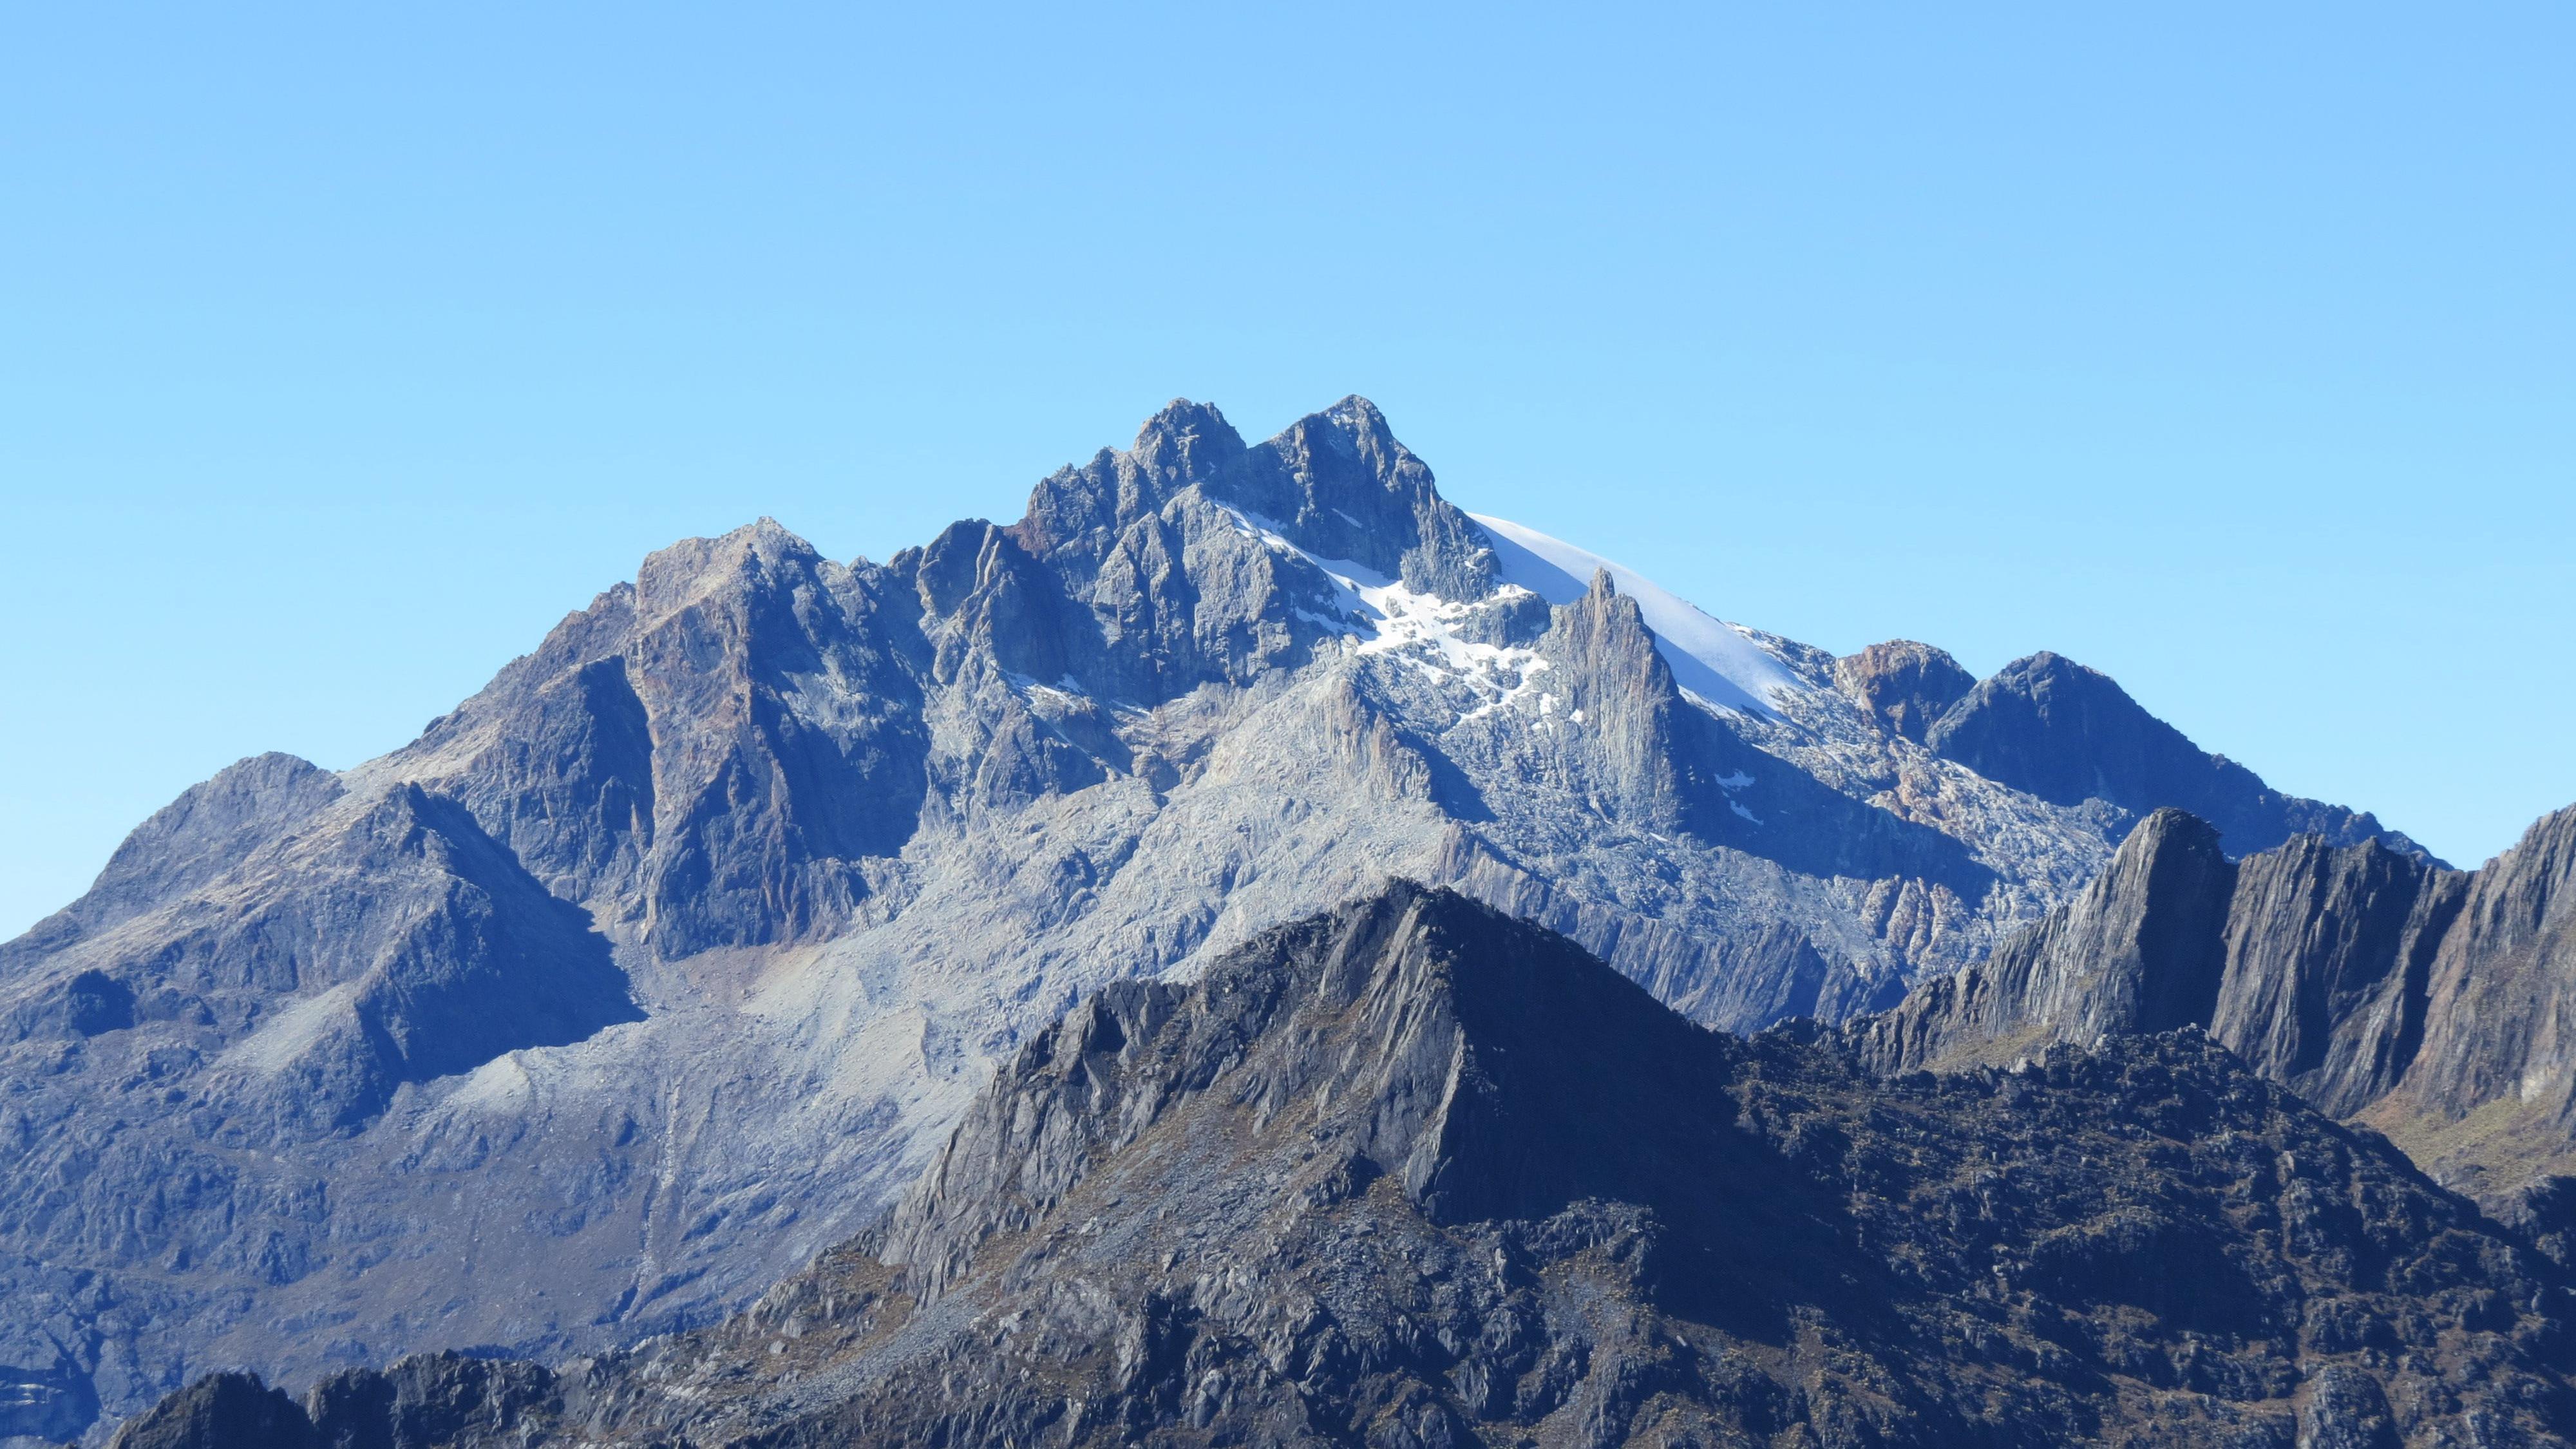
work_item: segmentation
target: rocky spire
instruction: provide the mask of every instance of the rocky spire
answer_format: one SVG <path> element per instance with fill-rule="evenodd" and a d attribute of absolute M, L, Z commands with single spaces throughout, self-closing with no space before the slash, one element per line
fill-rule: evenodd
<path fill-rule="evenodd" d="M 2207 1023 L 2218 997 L 2224 966 L 2222 934 L 2235 874 L 2208 825 L 2181 811 L 2165 810 L 2139 823 L 2106 869 L 2077 899 L 2000 945 L 1989 961 L 1920 985 L 1897 1009 L 1853 1028 L 1864 1057 L 1885 1070 L 1905 1070 L 1958 1061 L 2010 1060 L 2054 1041 L 2092 1041 L 2109 1034 L 2151 1032 Z"/>

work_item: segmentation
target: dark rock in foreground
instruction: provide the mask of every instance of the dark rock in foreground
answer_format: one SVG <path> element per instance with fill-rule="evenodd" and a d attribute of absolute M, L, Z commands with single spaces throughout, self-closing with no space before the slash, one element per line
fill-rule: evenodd
<path fill-rule="evenodd" d="M 1027 1045 L 966 1116 L 933 1168 L 888 1218 L 720 1327 L 548 1371 L 439 1356 L 334 1378 L 310 1394 L 303 1423 L 331 1444 L 1088 1444 L 2546 1444 L 2573 1427 L 2567 1277 L 2421 1176 L 2380 1139 L 2341 1128 L 2190 1030 L 2057 1048 L 2024 1069 L 1875 1080 L 1825 1032 L 1731 1039 L 1689 1024 L 1569 942 L 1446 892 L 1405 887 L 1268 934 L 1212 965 L 1198 985 L 1112 985 Z M 128 1427 L 128 1447 L 217 1449 L 226 1425 L 273 1409 L 252 1380 L 204 1381 Z"/>

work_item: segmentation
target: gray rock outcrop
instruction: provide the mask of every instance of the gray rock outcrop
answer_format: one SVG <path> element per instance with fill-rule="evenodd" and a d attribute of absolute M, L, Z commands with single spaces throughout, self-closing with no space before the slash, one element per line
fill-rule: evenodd
<path fill-rule="evenodd" d="M 2092 1042 L 2113 1034 L 2149 1033 L 2209 1024 L 2227 976 L 2225 934 L 2235 874 L 2208 825 L 2179 810 L 2163 810 L 2141 822 L 2106 869 L 2073 901 L 2004 942 L 1986 962 L 1919 985 L 1895 1011 L 1854 1024 L 1863 1055 L 1885 1072 L 1902 1072 L 1972 1060 L 2014 1060 L 2051 1041 Z"/>
<path fill-rule="evenodd" d="M 2421 1042 L 2404 1077 L 2369 1117 L 2437 1173 L 2490 1200 L 2507 1201 L 2516 1215 L 2555 1215 L 2576 1228 L 2565 1183 L 2576 1176 L 2576 806 L 2536 821 L 2515 846 L 2474 873 L 2432 960 Z"/>

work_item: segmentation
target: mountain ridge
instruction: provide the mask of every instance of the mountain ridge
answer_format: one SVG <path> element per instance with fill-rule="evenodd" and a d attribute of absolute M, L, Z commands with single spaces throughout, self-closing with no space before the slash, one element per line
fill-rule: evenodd
<path fill-rule="evenodd" d="M 295 1373 L 438 1345 L 568 1350 L 707 1321 L 842 1238 L 925 1163 L 939 1133 L 1023 1037 L 1111 979 L 1182 974 L 1263 929 L 1396 875 L 1444 883 L 1567 934 L 1697 1021 L 1735 1028 L 1891 1006 L 1911 981 L 1973 962 L 2098 873 L 2140 802 L 2042 799 L 1940 756 L 1838 690 L 1832 655 L 1690 613 L 1801 685 L 1731 709 L 1684 682 L 1690 660 L 1607 572 L 1532 590 L 1364 400 L 1350 399 L 1249 446 L 1212 406 L 1176 402 L 1120 449 L 1041 479 L 1017 523 L 962 522 L 882 563 L 832 561 L 772 521 L 659 551 L 407 746 L 335 776 L 273 756 L 230 769 L 142 833 L 89 897 L 0 951 L 8 1135 L 29 1166 L 0 1191 L 0 1289 L 27 1308 L 0 1328 L 0 1374 L 36 1408 L 0 1411 L 0 1435 L 82 1414 L 88 1436 L 214 1361 Z M 508 1033 L 420 1038 L 407 1011 L 501 964 L 543 987 Z M 2104 735 L 2028 719 L 2050 759 Z M 532 1289 L 506 1307 L 477 1289 L 495 1277 Z"/>
<path fill-rule="evenodd" d="M 1571 943 L 1453 893 L 1401 883 L 1248 940 L 1190 983 L 1113 982 L 1021 1047 L 888 1216 L 720 1327 L 550 1369 L 435 1356 L 326 1379 L 299 1405 L 242 1378 L 208 1378 L 129 1426 L 121 1449 L 232 1449 L 236 1426 L 335 1443 L 377 1442 L 396 1424 L 417 1447 L 572 1442 L 783 1446 L 851 1442 L 1554 1444 L 1808 1442 L 1829 1446 L 2096 1442 L 2555 1443 L 2576 1407 L 2562 1370 L 2572 1297 L 2563 1270 L 2528 1254 L 2374 1138 L 2338 1128 L 2189 1031 L 2060 1048 L 2035 1069 L 1902 1083 L 1869 1076 L 1812 1032 L 1734 1038 L 1690 1024 Z"/>

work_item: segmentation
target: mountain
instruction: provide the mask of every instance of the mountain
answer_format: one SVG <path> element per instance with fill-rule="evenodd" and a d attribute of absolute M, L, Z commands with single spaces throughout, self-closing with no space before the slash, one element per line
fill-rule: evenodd
<path fill-rule="evenodd" d="M 2515 847 L 2473 873 L 2433 866 L 2372 841 L 2338 847 L 2311 835 L 2231 863 L 2211 826 L 2180 810 L 2162 810 L 2138 825 L 2103 875 L 2067 904 L 2000 946 L 1989 961 L 1920 986 L 1895 1011 L 1851 1026 L 1865 1056 L 1887 1072 L 2012 1061 L 2046 1043 L 2195 1026 L 2323 1110 L 2383 1130 L 2439 1179 L 2576 1247 L 2576 973 L 2576 807 L 2539 820 Z"/>
<path fill-rule="evenodd" d="M 552 1369 L 439 1355 L 327 1379 L 300 1405 L 240 1375 L 206 1379 L 131 1426 L 122 1449 L 318 1444 L 1349 1444 L 1398 1446 L 1795 1443 L 1834 1446 L 2126 1443 L 2529 1445 L 2563 1442 L 2576 1417 L 2565 1365 L 2576 1295 L 2564 1270 L 2521 1249 L 2374 1137 L 2341 1128 L 2190 1031 L 2055 1050 L 2041 1066 L 1888 1083 L 1810 1032 L 1739 1039 L 1694 1026 L 1566 940 L 1448 892 L 1403 885 L 1252 939 L 1189 984 L 1113 983 L 1022 1047 L 890 1215 L 723 1326 Z"/>
<path fill-rule="evenodd" d="M 2420 846 L 2381 827 L 2371 815 L 2275 792 L 2243 765 L 2199 750 L 2176 729 L 2149 714 L 2107 676 L 2047 651 L 2013 663 L 1957 694 L 1923 729 L 1921 740 L 1929 749 L 1986 777 L 2059 805 L 2101 798 L 2141 814 L 2165 807 L 2192 811 L 2219 831 L 2232 856 L 2276 848 L 2296 836 L 2316 836 L 2335 846 L 2378 840 L 2403 853 L 2424 857 Z M 1954 672 L 1923 676 L 1934 697 L 1965 678 Z"/>
<path fill-rule="evenodd" d="M 1973 684 L 1916 645 L 1912 675 L 1724 623 L 1573 545 L 1456 509 L 1372 405 L 1354 397 L 1248 445 L 1213 407 L 1175 402 L 1118 450 L 1042 479 L 1017 523 L 962 522 L 884 562 L 837 563 L 770 521 L 659 552 L 404 748 L 340 773 L 265 755 L 197 786 L 134 833 L 87 895 L 0 951 L 0 1138 L 17 1152 L 0 1208 L 0 1441 L 89 1438 L 213 1366 L 300 1380 L 424 1348 L 580 1352 L 711 1321 L 854 1232 L 928 1163 L 942 1135 L 1023 1039 L 1114 980 L 1185 975 L 1258 932 L 1398 875 L 1450 887 L 1565 933 L 1698 1023 L 1735 1030 L 1893 1006 L 1910 982 L 1960 968 L 2081 890 L 2163 788 L 2274 799 L 2234 766 L 2130 768 L 2135 722 L 2073 685 Z M 2313 807 L 2409 859 L 2421 853 L 2361 817 Z M 2092 772 L 2028 773 L 2095 751 Z"/>

